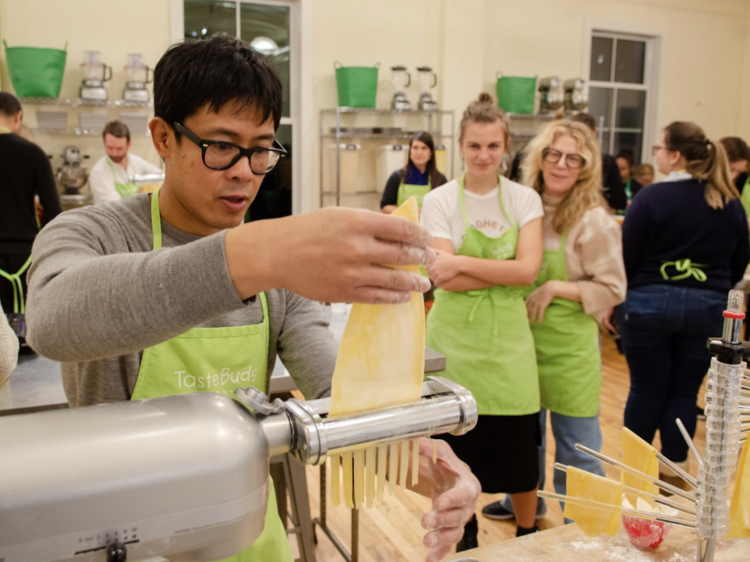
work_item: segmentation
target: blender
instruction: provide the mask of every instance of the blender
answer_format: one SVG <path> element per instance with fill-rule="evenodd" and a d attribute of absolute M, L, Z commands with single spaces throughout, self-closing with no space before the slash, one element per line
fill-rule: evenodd
<path fill-rule="evenodd" d="M 132 53 L 128 55 L 128 63 L 125 67 L 127 79 L 123 93 L 123 98 L 125 101 L 148 103 L 150 96 L 145 85 L 153 81 L 153 72 L 151 68 L 144 64 L 142 54 Z"/>
<path fill-rule="evenodd" d="M 432 99 L 430 91 L 432 89 L 437 85 L 437 77 L 430 67 L 418 67 L 420 87 L 420 99 L 418 104 L 418 108 L 423 111 L 435 111 L 439 110 L 437 102 Z"/>
<path fill-rule="evenodd" d="M 544 113 L 553 112 L 563 106 L 565 99 L 562 80 L 556 76 L 551 76 L 540 79 L 538 89 L 541 95 L 540 112 Z"/>
<path fill-rule="evenodd" d="M 85 51 L 85 61 L 81 65 L 83 75 L 83 79 L 80 91 L 80 97 L 85 100 L 98 101 L 106 101 L 108 97 L 107 90 L 102 84 L 112 78 L 112 68 L 99 60 L 99 51 Z"/>
<path fill-rule="evenodd" d="M 585 81 L 579 78 L 575 78 L 564 81 L 563 85 L 565 100 L 565 110 L 570 113 L 576 111 L 580 111 L 585 110 L 588 105 L 588 97 L 585 90 Z"/>
<path fill-rule="evenodd" d="M 391 104 L 391 109 L 399 111 L 407 111 L 411 110 L 411 104 L 406 97 L 405 91 L 411 82 L 411 78 L 405 66 L 398 65 L 391 68 L 393 74 L 391 79 L 395 89 L 394 97 Z"/>

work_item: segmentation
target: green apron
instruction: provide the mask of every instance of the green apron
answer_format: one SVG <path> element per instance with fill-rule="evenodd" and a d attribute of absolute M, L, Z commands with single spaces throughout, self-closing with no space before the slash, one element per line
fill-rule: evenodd
<path fill-rule="evenodd" d="M 435 291 L 435 302 L 427 318 L 426 344 L 446 356 L 446 367 L 444 376 L 468 388 L 474 394 L 480 415 L 525 415 L 537 413 L 540 409 L 539 386 L 534 347 L 521 287 L 494 286 L 487 289 L 456 292 L 439 289 Z M 501 208 L 513 225 L 498 238 L 490 238 L 471 225 L 465 209 L 464 196 L 464 177 L 460 181 L 460 201 L 467 231 L 457 254 L 485 259 L 507 260 L 515 258 L 519 234 L 517 225 L 505 208 L 502 198 L 502 183 L 499 179 L 499 193 Z"/>
<path fill-rule="evenodd" d="M 581 304 L 567 299 L 555 297 L 546 309 L 542 324 L 531 324 L 531 330 L 534 340 L 539 376 L 542 407 L 556 413 L 572 417 L 593 417 L 598 415 L 601 389 L 601 365 L 597 321 L 591 316 L 586 314 Z M 544 250 L 542 268 L 536 282 L 528 289 L 528 293 L 551 280 L 568 281 L 564 252 L 567 230 L 561 238 L 559 250 Z"/>
<path fill-rule="evenodd" d="M 204 328 L 194 328 L 176 337 L 144 350 L 132 400 L 205 391 L 222 393 L 234 398 L 234 389 L 241 386 L 252 386 L 265 390 L 268 379 L 267 369 L 269 334 L 269 317 L 265 295 L 260 293 L 263 318 L 262 324 L 234 327 Z M 293 561 L 285 530 L 278 515 L 275 493 L 270 492 L 268 498 L 264 530 L 258 539 L 246 550 L 225 560 L 230 562 Z M 151 214 L 154 250 L 162 247 L 161 223 L 157 191 L 151 197 Z M 269 490 L 275 490 L 269 478 Z"/>
<path fill-rule="evenodd" d="M 106 160 L 113 175 L 114 186 L 121 198 L 125 198 L 137 194 L 139 190 L 139 188 L 136 184 L 132 183 L 118 183 L 116 180 L 116 176 L 115 169 L 111 160 L 107 155 Z"/>
<path fill-rule="evenodd" d="M 0 276 L 6 279 L 11 283 L 13 291 L 13 313 L 5 311 L 5 315 L 16 336 L 22 338 L 26 338 L 25 303 L 22 278 L 24 273 L 31 265 L 32 259 L 30 255 L 27 260 L 17 272 L 12 274 L 0 269 Z"/>
<path fill-rule="evenodd" d="M 397 198 L 397 206 L 401 206 L 405 201 L 411 197 L 416 197 L 418 206 L 421 210 L 424 196 L 431 191 L 431 179 L 428 179 L 428 184 L 426 185 L 405 184 L 403 178 L 399 186 Z"/>
<path fill-rule="evenodd" d="M 747 216 L 750 217 L 750 179 L 749 177 L 743 188 L 741 198 L 741 202 L 745 210 Z"/>

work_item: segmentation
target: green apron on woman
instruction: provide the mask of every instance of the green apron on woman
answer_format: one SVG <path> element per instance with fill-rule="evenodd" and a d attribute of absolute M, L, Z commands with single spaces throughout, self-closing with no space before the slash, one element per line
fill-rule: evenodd
<path fill-rule="evenodd" d="M 593 417 L 598 414 L 601 388 L 601 364 L 598 335 L 598 326 L 596 320 L 585 312 L 581 304 L 567 299 L 555 297 L 546 309 L 542 324 L 531 324 L 531 330 L 534 340 L 539 376 L 542 408 L 571 417 Z M 564 253 L 567 231 L 561 237 L 560 247 L 556 250 L 545 250 L 539 276 L 533 286 L 527 289 L 527 294 L 550 280 L 568 281 Z"/>
<path fill-rule="evenodd" d="M 539 387 L 534 345 L 521 288 L 500 285 L 481 290 L 459 291 L 436 290 L 434 304 L 427 318 L 426 344 L 446 356 L 445 376 L 469 389 L 476 398 L 479 415 L 493 415 L 516 416 L 534 414 L 540 410 Z M 484 259 L 506 260 L 515 258 L 519 235 L 518 226 L 505 208 L 502 197 L 502 181 L 498 180 L 501 209 L 511 222 L 511 227 L 498 238 L 490 238 L 471 225 L 465 209 L 464 194 L 464 177 L 460 181 L 460 203 L 466 226 L 466 233 L 457 254 Z"/>
<path fill-rule="evenodd" d="M 411 197 L 416 197 L 418 206 L 421 210 L 424 196 L 431 191 L 431 179 L 428 178 L 428 182 L 426 185 L 406 184 L 403 178 L 399 186 L 397 198 L 397 206 L 401 206 L 405 201 Z M 404 179 L 406 175 L 404 174 Z"/>
<path fill-rule="evenodd" d="M 244 326 L 211 328 L 197 327 L 171 339 L 144 350 L 132 400 L 204 391 L 221 393 L 234 398 L 234 388 L 250 386 L 265 390 L 268 382 L 267 366 L 269 337 L 269 320 L 267 302 L 262 292 L 259 296 L 262 307 L 263 320 L 260 324 Z M 264 530 L 258 539 L 247 549 L 239 554 L 225 559 L 226 562 L 293 561 L 286 534 L 278 513 L 273 485 L 269 478 L 268 499 Z M 154 251 L 162 247 L 161 223 L 157 191 L 151 197 L 151 214 Z"/>

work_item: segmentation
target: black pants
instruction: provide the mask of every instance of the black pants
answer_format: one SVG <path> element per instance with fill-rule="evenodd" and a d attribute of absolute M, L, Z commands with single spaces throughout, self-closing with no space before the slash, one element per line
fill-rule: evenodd
<path fill-rule="evenodd" d="M 0 269 L 9 274 L 14 274 L 25 264 L 29 257 L 30 253 L 25 255 L 21 254 L 5 255 L 0 255 Z M 5 314 L 12 313 L 14 309 L 13 284 L 0 275 L 0 300 L 2 303 L 2 307 Z M 21 275 L 24 303 L 27 295 L 27 288 L 26 277 L 27 271 Z"/>

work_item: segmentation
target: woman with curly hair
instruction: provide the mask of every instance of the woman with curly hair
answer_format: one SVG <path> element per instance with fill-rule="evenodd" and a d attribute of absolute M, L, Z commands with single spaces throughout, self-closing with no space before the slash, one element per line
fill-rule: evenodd
<path fill-rule="evenodd" d="M 619 226 L 607 210 L 601 191 L 601 156 L 597 141 L 590 130 L 582 123 L 560 120 L 549 123 L 527 147 L 522 172 L 523 182 L 541 195 L 545 213 L 543 224 L 543 263 L 537 280 L 527 291 L 526 303 L 537 360 L 542 408 L 550 411 L 550 419 L 556 446 L 555 461 L 604 476 L 602 463 L 574 449 L 577 442 L 599 452 L 602 444 L 599 416 L 601 384 L 601 361 L 598 326 L 608 309 L 624 300 L 626 285 Z M 508 519 L 513 515 L 507 502 L 496 502 L 483 509 L 483 515 L 496 519 Z M 565 474 L 556 470 L 554 480 L 555 490 L 562 495 L 566 492 Z M 546 425 L 546 413 L 542 413 L 542 425 Z"/>

